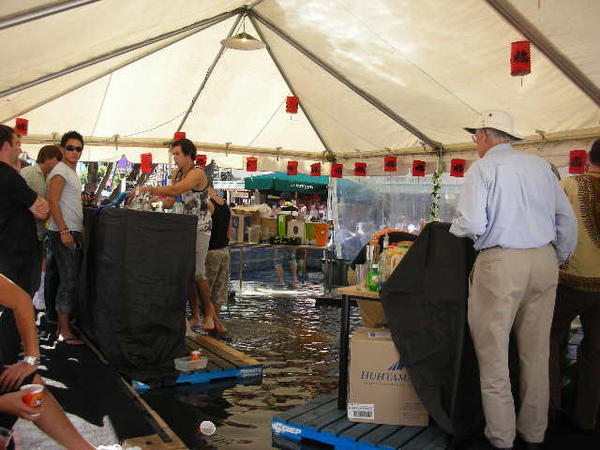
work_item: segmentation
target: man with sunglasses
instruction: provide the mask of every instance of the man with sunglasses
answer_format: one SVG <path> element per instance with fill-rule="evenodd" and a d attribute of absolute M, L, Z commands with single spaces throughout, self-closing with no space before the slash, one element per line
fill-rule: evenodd
<path fill-rule="evenodd" d="M 47 228 L 48 242 L 48 254 L 47 269 L 45 275 L 45 285 L 46 305 L 48 311 L 55 304 L 58 322 L 58 326 L 56 335 L 59 341 L 69 344 L 84 344 L 76 336 L 70 327 L 69 320 L 76 302 L 82 254 L 83 210 L 81 200 L 81 182 L 76 172 L 76 168 L 84 146 L 83 137 L 77 131 L 69 131 L 62 136 L 60 145 L 63 158 L 48 175 L 47 192 L 51 219 Z"/>

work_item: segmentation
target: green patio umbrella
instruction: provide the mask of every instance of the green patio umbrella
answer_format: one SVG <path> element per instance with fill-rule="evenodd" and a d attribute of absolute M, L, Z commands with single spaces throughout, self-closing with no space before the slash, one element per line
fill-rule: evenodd
<path fill-rule="evenodd" d="M 289 175 L 282 173 L 274 173 L 270 174 L 248 177 L 244 179 L 245 189 L 276 193 L 281 192 L 286 192 L 311 193 L 324 195 L 327 193 L 327 189 L 329 178 L 328 176 L 312 176 L 304 174 L 293 175 Z"/>

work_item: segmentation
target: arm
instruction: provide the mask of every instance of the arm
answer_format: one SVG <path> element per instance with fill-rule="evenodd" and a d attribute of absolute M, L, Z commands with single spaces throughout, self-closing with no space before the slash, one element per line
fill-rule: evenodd
<path fill-rule="evenodd" d="M 475 241 L 485 232 L 487 224 L 486 199 L 487 190 L 479 164 L 474 164 L 468 172 L 465 177 L 456 211 L 456 215 L 453 220 L 450 232 L 458 237 L 467 237 Z"/>
<path fill-rule="evenodd" d="M 10 190 L 10 194 L 16 202 L 22 205 L 31 211 L 35 218 L 42 220 L 46 219 L 48 215 L 48 206 L 47 202 L 28 186 L 24 178 L 18 174 L 14 174 L 15 178 L 14 188 Z"/>
<path fill-rule="evenodd" d="M 193 169 L 188 173 L 184 179 L 172 185 L 159 187 L 139 187 L 140 191 L 147 191 L 154 195 L 175 197 L 198 186 L 206 186 L 208 182 L 203 170 L 197 170 Z"/>
<path fill-rule="evenodd" d="M 48 181 L 47 194 L 50 211 L 50 214 L 56 225 L 60 233 L 61 241 L 67 248 L 72 248 L 74 244 L 73 238 L 70 232 L 63 230 L 68 230 L 68 228 L 63 217 L 59 202 L 65 185 L 65 179 L 60 175 L 55 175 Z"/>
<path fill-rule="evenodd" d="M 577 220 L 574 214 L 572 205 L 558 182 L 556 182 L 556 207 L 555 216 L 556 236 L 555 247 L 558 259 L 560 264 L 564 263 L 571 255 L 575 250 L 577 243 Z M 568 178 L 563 181 L 563 185 L 566 189 L 570 181 Z"/>
<path fill-rule="evenodd" d="M 25 355 L 39 358 L 40 354 L 35 323 L 35 318 L 31 298 L 20 288 L 3 275 L 0 274 L 0 305 L 12 310 L 14 315 L 17 327 L 23 347 Z M 23 362 L 19 362 L 10 366 L 0 375 L 0 388 L 5 389 L 16 388 L 22 381 L 27 376 L 36 370 L 36 366 L 32 366 Z"/>

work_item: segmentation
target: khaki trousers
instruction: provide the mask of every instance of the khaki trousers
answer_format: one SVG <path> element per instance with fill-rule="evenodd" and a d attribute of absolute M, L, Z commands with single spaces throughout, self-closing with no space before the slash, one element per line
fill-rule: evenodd
<path fill-rule="evenodd" d="M 515 249 L 493 248 L 482 251 L 477 257 L 471 276 L 468 311 L 468 320 L 479 365 L 483 407 L 486 420 L 485 436 L 496 447 L 512 447 L 517 430 L 525 441 L 533 443 L 543 442 L 548 417 L 549 389 L 548 361 L 549 357 L 549 341 L 558 277 L 558 264 L 554 248 L 550 244 L 536 249 Z M 520 397 L 521 403 L 517 420 L 509 376 L 508 359 L 509 336 L 512 328 L 515 333 L 519 352 L 520 366 Z"/>

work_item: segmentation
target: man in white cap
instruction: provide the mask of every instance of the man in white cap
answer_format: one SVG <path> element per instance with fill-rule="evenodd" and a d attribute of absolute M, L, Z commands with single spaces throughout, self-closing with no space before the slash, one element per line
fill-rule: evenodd
<path fill-rule="evenodd" d="M 480 123 L 465 130 L 471 133 L 481 159 L 475 162 L 466 174 L 451 231 L 455 236 L 471 238 L 479 253 L 471 274 L 468 307 L 468 320 L 479 364 L 483 408 L 486 420 L 485 434 L 492 448 L 512 448 L 517 431 L 525 448 L 541 448 L 548 420 L 549 386 L 549 340 L 560 263 L 566 261 L 575 248 L 577 240 L 577 224 L 572 208 L 546 160 L 512 148 L 511 142 L 523 139 L 514 132 L 512 118 L 506 111 L 484 111 Z M 520 410 L 516 418 L 508 367 L 508 345 L 511 328 L 517 339 L 520 362 Z"/>

